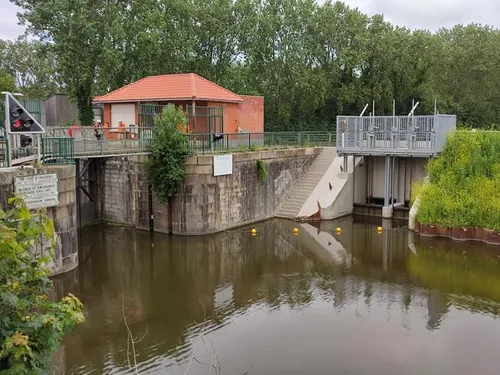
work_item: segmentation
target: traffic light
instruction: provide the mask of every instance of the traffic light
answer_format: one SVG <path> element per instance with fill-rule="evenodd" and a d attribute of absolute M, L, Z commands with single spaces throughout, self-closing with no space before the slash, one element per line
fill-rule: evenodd
<path fill-rule="evenodd" d="M 9 131 L 12 133 L 44 133 L 44 129 L 42 127 L 24 107 L 8 92 L 6 95 L 8 106 L 8 113 Z"/>

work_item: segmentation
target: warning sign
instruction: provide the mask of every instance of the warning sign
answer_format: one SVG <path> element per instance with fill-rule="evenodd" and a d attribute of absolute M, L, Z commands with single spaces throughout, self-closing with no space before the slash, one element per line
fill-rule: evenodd
<path fill-rule="evenodd" d="M 59 204 L 58 195 L 58 179 L 56 174 L 46 174 L 42 175 L 36 175 L 16 177 L 15 180 L 15 188 L 16 194 L 24 199 L 29 209 L 33 209 L 56 206 Z"/>

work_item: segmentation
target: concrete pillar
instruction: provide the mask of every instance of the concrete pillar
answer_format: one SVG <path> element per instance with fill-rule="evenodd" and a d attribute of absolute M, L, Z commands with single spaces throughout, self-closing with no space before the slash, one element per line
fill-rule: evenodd
<path fill-rule="evenodd" d="M 385 160 L 384 181 L 384 206 L 389 206 L 390 178 L 390 156 L 386 154 Z"/>
<path fill-rule="evenodd" d="M 382 218 L 387 219 L 389 219 L 393 217 L 393 210 L 392 206 L 384 206 L 382 209 Z"/>
<path fill-rule="evenodd" d="M 382 218 L 392 218 L 393 214 L 393 209 L 391 204 L 390 206 L 391 183 L 391 156 L 386 154 L 385 161 L 384 184 L 384 206 L 382 210 Z"/>

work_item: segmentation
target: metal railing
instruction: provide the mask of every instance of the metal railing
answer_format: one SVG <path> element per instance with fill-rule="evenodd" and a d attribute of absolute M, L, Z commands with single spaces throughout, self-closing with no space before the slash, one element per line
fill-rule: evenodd
<path fill-rule="evenodd" d="M 77 129 L 48 127 L 40 142 L 41 149 L 40 153 L 41 161 L 46 164 L 71 164 L 79 157 L 92 157 L 147 153 L 149 145 L 153 137 L 153 128 L 130 127 L 121 132 L 116 129 L 96 129 L 92 127 L 81 127 Z M 331 132 L 271 132 L 267 133 L 230 133 L 218 134 L 214 133 L 196 134 L 186 134 L 186 146 L 191 154 L 202 154 L 249 151 L 264 149 L 329 146 L 334 147 L 336 142 L 335 133 Z M 11 149 L 12 158 L 21 164 L 23 158 L 36 157 L 38 153 L 38 148 L 31 146 L 26 147 L 16 147 Z M 0 167 L 9 167 L 8 155 L 9 152 L 7 138 L 0 138 Z"/>
<path fill-rule="evenodd" d="M 217 134 L 213 133 L 199 134 L 188 134 L 188 148 L 191 153 L 213 153 L 237 151 L 253 151 L 264 148 L 282 148 L 303 147 L 326 146 L 335 147 L 335 133 L 331 132 L 269 132 L 265 133 L 231 133 Z"/>
<path fill-rule="evenodd" d="M 152 136 L 152 128 L 147 128 L 130 126 L 122 130 L 117 128 L 101 128 L 87 127 L 69 128 L 67 127 L 47 128 L 43 138 L 65 138 L 74 140 L 74 154 L 76 157 L 89 156 L 102 156 L 123 154 L 146 153 Z"/>
<path fill-rule="evenodd" d="M 390 116 L 372 117 L 338 116 L 337 121 L 337 150 L 341 153 L 374 154 L 399 154 L 434 155 L 442 150 L 448 133 L 456 129 L 456 116 L 444 115 L 434 115 L 432 116 Z"/>
<path fill-rule="evenodd" d="M 74 138 L 64 137 L 43 137 L 41 141 L 41 154 L 42 160 L 44 164 L 71 164 L 75 162 L 74 143 Z"/>
<path fill-rule="evenodd" d="M 225 133 L 221 134 L 213 133 L 194 133 L 186 134 L 187 141 L 186 146 L 191 154 L 198 154 L 245 151 L 266 148 L 288 148 L 292 147 L 335 146 L 335 132 L 316 132 L 279 132 L 257 133 Z M 131 126 L 121 132 L 116 128 L 106 128 L 80 127 L 76 129 L 66 128 L 47 128 L 44 137 L 69 138 L 74 139 L 74 153 L 75 157 L 90 156 L 100 156 L 137 153 L 145 153 L 153 136 L 153 127 L 137 127 Z"/>

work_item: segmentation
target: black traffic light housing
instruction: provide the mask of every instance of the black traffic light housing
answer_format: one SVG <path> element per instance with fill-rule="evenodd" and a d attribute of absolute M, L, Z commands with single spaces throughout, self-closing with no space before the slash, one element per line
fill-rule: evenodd
<path fill-rule="evenodd" d="M 8 128 L 10 133 L 15 133 L 19 134 L 26 133 L 30 134 L 35 133 L 44 133 L 44 129 L 42 127 L 33 117 L 10 93 L 6 94 L 8 106 Z"/>

